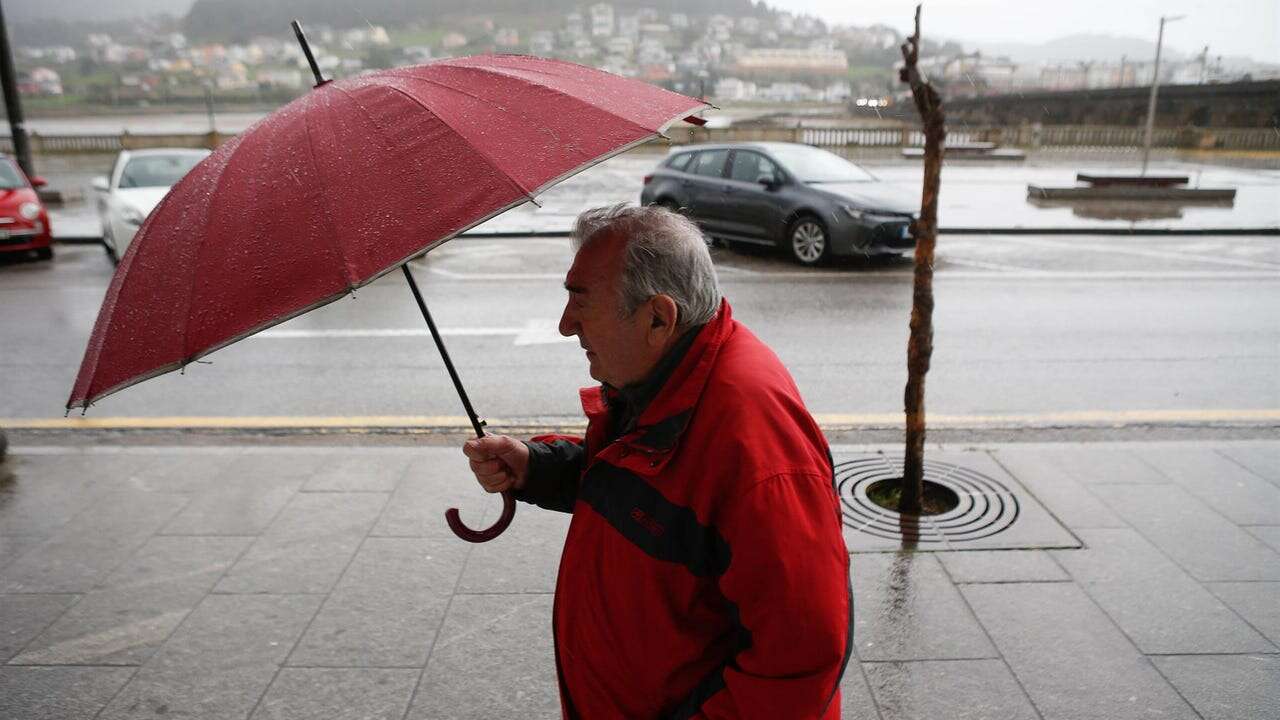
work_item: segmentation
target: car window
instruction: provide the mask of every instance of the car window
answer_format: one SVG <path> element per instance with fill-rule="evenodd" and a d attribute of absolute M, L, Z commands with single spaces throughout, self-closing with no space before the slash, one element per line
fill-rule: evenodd
<path fill-rule="evenodd" d="M 721 177 L 728 155 L 728 150 L 721 150 L 702 151 L 697 157 L 689 171 L 699 175 Z"/>
<path fill-rule="evenodd" d="M 874 182 L 877 178 L 853 163 L 828 151 L 809 146 L 786 144 L 771 148 L 772 153 L 784 167 L 788 169 L 792 176 L 806 183 Z"/>
<path fill-rule="evenodd" d="M 27 187 L 27 183 L 12 162 L 6 158 L 0 158 L 0 189 L 8 190 Z"/>
<path fill-rule="evenodd" d="M 774 164 L 767 158 L 755 152 L 741 151 L 736 151 L 731 169 L 731 178 L 738 181 L 756 183 L 763 174 L 775 178 L 778 174 Z"/>
<path fill-rule="evenodd" d="M 118 187 L 123 188 L 152 187 L 165 187 L 173 185 L 203 159 L 203 155 L 193 154 L 184 154 L 180 155 L 150 155 L 131 158 L 123 170 Z"/>
<path fill-rule="evenodd" d="M 694 153 L 680 153 L 675 155 L 667 161 L 666 166 L 671 169 L 679 171 L 684 171 Z"/>

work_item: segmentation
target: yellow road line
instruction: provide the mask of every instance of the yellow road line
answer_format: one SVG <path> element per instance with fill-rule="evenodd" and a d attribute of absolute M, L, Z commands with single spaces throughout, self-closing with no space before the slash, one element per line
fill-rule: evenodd
<path fill-rule="evenodd" d="M 470 422 L 464 416 L 389 416 L 199 416 L 20 418 L 0 419 L 0 429 L 27 430 L 225 429 L 304 429 L 387 428 L 470 429 Z M 936 414 L 927 417 L 930 427 L 1175 424 L 1280 422 L 1280 409 L 1210 409 L 1192 410 L 1077 411 L 1035 414 L 956 415 Z M 877 427 L 902 425 L 904 416 L 894 413 L 872 414 L 842 414 L 820 413 L 814 417 L 824 427 L 872 426 Z M 488 418 L 488 424 L 495 426 L 531 426 L 580 427 L 586 423 L 580 418 L 542 416 L 519 418 Z"/>

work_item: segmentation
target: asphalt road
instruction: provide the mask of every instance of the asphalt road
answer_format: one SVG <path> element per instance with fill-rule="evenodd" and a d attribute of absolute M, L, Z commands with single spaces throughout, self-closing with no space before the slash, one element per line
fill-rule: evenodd
<path fill-rule="evenodd" d="M 1189 423 L 1280 421 L 1280 241 L 1273 237 L 1139 237 L 944 236 L 940 241 L 936 280 L 935 351 L 927 393 L 930 415 L 943 423 L 1103 424 L 1150 420 Z M 198 422 L 220 424 L 324 422 L 339 424 L 375 415 L 386 422 L 459 422 L 462 411 L 402 277 L 396 272 L 346 298 L 212 355 L 204 363 L 135 386 L 99 402 L 87 417 L 109 424 L 150 417 L 159 425 Z M 910 264 L 853 264 L 809 272 L 772 256 L 715 251 L 722 285 L 736 316 L 772 346 L 791 370 L 811 409 L 829 424 L 900 423 L 911 284 Z M 579 346 L 554 332 L 564 296 L 560 283 L 572 256 L 564 239 L 469 239 L 450 242 L 413 267 L 479 413 L 497 421 L 570 421 L 579 416 L 576 388 L 590 382 Z M 0 263 L 0 424 L 62 423 L 63 408 L 112 269 L 96 246 L 62 246 L 54 263 Z"/>

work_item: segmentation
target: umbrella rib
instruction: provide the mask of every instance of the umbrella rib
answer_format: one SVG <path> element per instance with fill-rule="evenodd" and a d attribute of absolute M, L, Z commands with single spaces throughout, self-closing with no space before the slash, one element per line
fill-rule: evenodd
<path fill-rule="evenodd" d="M 536 205 L 539 204 L 534 196 L 532 191 L 526 188 L 502 169 L 500 165 L 486 154 L 475 147 L 464 135 L 438 114 L 412 95 L 399 88 L 389 85 L 381 85 L 384 87 L 402 95 L 410 100 L 438 120 L 456 136 L 460 138 L 480 156 L 498 174 L 504 178 L 523 195 Z M 355 104 L 382 134 L 383 129 L 372 117 L 366 108 L 352 95 L 345 88 L 337 87 L 335 88 L 349 96 Z"/>
<path fill-rule="evenodd" d="M 623 117 L 615 111 L 596 104 L 581 97 L 548 85 L 539 85 L 547 90 L 555 94 L 581 103 L 606 113 L 646 132 L 654 132 L 654 129 L 643 126 L 630 118 Z M 393 72 L 387 72 L 388 76 L 410 79 L 430 83 L 475 99 L 500 109 L 497 102 L 490 101 L 459 88 L 447 85 L 437 79 L 428 78 Z M 448 65 L 448 67 L 464 70 L 473 70 L 482 74 L 486 73 L 505 78 L 523 82 L 530 82 L 516 74 L 499 72 L 496 68 L 482 68 L 475 65 Z M 559 77 L 552 73 L 543 72 L 544 76 Z M 530 72 L 539 72 L 539 70 L 530 70 Z"/>
<path fill-rule="evenodd" d="M 594 103 L 583 97 L 544 84 L 538 86 L 563 97 L 568 98 L 597 109 L 647 132 L 655 132 L 654 128 L 649 128 L 629 118 L 619 115 L 611 108 Z M 469 70 L 484 74 L 496 75 L 504 78 L 529 83 L 529 80 L 517 74 L 502 71 L 497 68 L 468 65 L 450 64 L 445 60 L 441 65 L 462 70 Z M 443 84 L 437 80 L 389 71 L 385 75 L 417 80 L 438 85 L 472 97 L 498 108 L 497 104 L 458 88 Z M 530 69 L 526 71 L 544 75 L 563 80 L 563 76 L 536 69 Z"/>
<path fill-rule="evenodd" d="M 339 258 L 347 284 L 347 292 L 352 292 L 356 286 L 356 281 L 345 253 L 334 221 L 326 192 L 328 185 L 317 163 L 314 147 L 314 143 L 310 127 L 310 113 L 303 113 L 303 126 L 306 137 L 308 158 L 320 188 L 320 205 L 330 231 L 333 246 Z"/>

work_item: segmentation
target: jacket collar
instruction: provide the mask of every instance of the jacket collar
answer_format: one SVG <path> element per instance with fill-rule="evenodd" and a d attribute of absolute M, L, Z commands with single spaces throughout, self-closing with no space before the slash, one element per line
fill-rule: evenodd
<path fill-rule="evenodd" d="M 637 420 L 634 429 L 617 441 L 646 453 L 666 453 L 677 445 L 701 395 L 720 349 L 734 327 L 730 307 L 727 300 L 722 300 L 716 316 L 702 328 L 681 360 Z M 610 418 L 605 393 L 609 392 L 602 385 L 580 390 L 584 412 L 592 428 L 596 443 L 600 443 L 604 438 Z"/>

